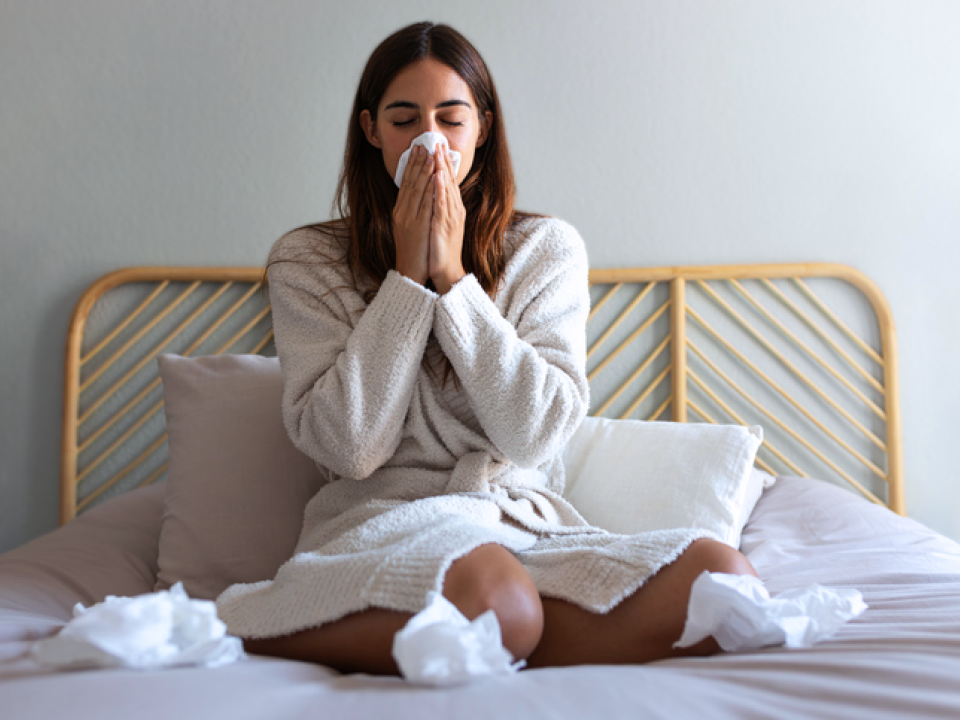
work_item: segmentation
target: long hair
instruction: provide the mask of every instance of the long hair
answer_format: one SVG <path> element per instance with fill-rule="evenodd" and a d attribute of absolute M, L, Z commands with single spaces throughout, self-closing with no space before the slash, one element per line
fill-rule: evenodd
<path fill-rule="evenodd" d="M 366 299 L 370 301 L 390 269 L 395 267 L 396 256 L 392 228 L 392 213 L 399 191 L 384 166 L 381 151 L 368 142 L 360 124 L 361 113 L 366 109 L 375 122 L 380 103 L 389 85 L 399 73 L 412 64 L 430 57 L 446 65 L 463 79 L 473 95 L 481 118 L 490 112 L 490 121 L 485 142 L 477 148 L 472 167 L 459 187 L 466 213 L 462 259 L 464 270 L 475 275 L 485 292 L 494 296 L 504 273 L 504 239 L 507 228 L 528 215 L 514 211 L 515 186 L 499 99 L 489 70 L 476 49 L 457 31 L 446 25 L 423 22 L 405 27 L 388 37 L 373 51 L 363 71 L 351 111 L 344 157 L 333 208 L 339 219 L 321 225 L 329 232 L 333 231 L 341 240 L 356 286 L 367 286 Z"/>
<path fill-rule="evenodd" d="M 308 226 L 333 237 L 343 254 L 337 258 L 316 247 L 307 254 L 323 262 L 347 262 L 353 281 L 353 289 L 361 293 L 367 303 L 372 302 L 389 270 L 397 264 L 391 217 L 399 191 L 385 167 L 381 150 L 368 143 L 359 118 L 365 109 L 376 122 L 380 102 L 393 79 L 412 64 L 431 57 L 454 70 L 471 90 L 480 118 L 490 117 L 485 141 L 477 148 L 471 168 L 459 187 L 466 215 L 461 260 L 464 270 L 474 275 L 488 296 L 495 297 L 503 278 L 506 263 L 504 246 L 506 230 L 526 218 L 540 216 L 514 210 L 515 185 L 500 103 L 491 74 L 479 53 L 460 33 L 447 25 L 422 22 L 402 28 L 384 40 L 371 54 L 362 74 L 349 119 L 346 146 L 333 206 L 333 220 Z M 452 376 L 454 383 L 460 385 L 448 358 L 443 357 L 442 385 Z M 295 258 L 272 258 L 266 268 L 276 262 L 307 260 L 302 256 Z M 427 365 L 432 375 L 437 370 Z"/>

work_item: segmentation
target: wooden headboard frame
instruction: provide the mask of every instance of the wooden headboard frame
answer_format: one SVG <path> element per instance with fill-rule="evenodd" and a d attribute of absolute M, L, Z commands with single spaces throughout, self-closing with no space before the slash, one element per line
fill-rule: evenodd
<path fill-rule="evenodd" d="M 868 498 L 904 515 L 900 410 L 894 326 L 889 308 L 878 288 L 858 270 L 833 263 L 607 269 L 590 271 L 592 306 L 588 329 L 588 371 L 594 391 L 591 414 L 652 420 L 697 421 L 763 425 L 767 437 L 756 464 L 774 474 L 813 475 L 851 485 Z M 115 493 L 161 480 L 166 471 L 166 447 L 160 382 L 154 357 L 163 351 L 192 355 L 238 352 L 271 353 L 272 343 L 268 303 L 262 286 L 263 268 L 134 267 L 110 273 L 93 284 L 78 301 L 67 338 L 63 421 L 61 521 L 66 522 L 88 506 Z M 824 278 L 846 284 L 868 301 L 875 317 L 865 325 L 875 337 L 872 344 L 827 306 L 805 281 Z M 104 300 L 120 288 L 132 289 L 124 304 Z M 752 348 L 738 349 L 733 334 Z M 876 493 L 866 486 L 879 483 Z"/>

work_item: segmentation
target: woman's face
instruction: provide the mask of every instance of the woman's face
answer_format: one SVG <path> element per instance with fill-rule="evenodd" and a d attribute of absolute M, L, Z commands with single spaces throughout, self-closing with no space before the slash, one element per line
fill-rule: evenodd
<path fill-rule="evenodd" d="M 362 111 L 360 120 L 367 138 L 371 144 L 382 150 L 385 166 L 391 177 L 395 175 L 400 157 L 416 137 L 427 131 L 442 133 L 447 139 L 450 149 L 461 152 L 461 161 L 456 180 L 458 184 L 466 177 L 472 165 L 476 149 L 485 142 L 492 115 L 488 111 L 482 119 L 479 115 L 475 100 L 468 86 L 453 69 L 431 58 L 427 58 L 409 66 L 399 73 L 389 85 L 380 103 L 375 122 L 367 110 Z"/>

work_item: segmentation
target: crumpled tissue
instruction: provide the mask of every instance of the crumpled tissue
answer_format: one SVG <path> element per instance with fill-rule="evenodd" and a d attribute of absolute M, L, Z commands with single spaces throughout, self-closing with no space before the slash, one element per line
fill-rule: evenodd
<path fill-rule="evenodd" d="M 59 669 L 73 669 L 98 667 L 113 668 L 153 669 L 189 665 L 217 667 L 245 657 L 240 639 L 226 634 L 226 626 L 217 616 L 215 602 L 190 599 L 179 582 L 169 590 L 132 597 L 109 596 L 102 602 L 86 608 L 79 602 L 74 608 L 74 618 L 54 637 L 36 642 L 32 648 L 32 655 L 40 664 Z"/>
<path fill-rule="evenodd" d="M 516 672 L 525 665 L 524 660 L 514 663 L 511 653 L 503 647 L 499 623 L 494 612 L 489 609 L 471 622 L 451 603 L 439 593 L 432 592 L 427 595 L 428 606 L 413 617 L 394 637 L 393 655 L 403 676 L 411 682 L 437 686 L 462 684 L 487 675 Z"/>
<path fill-rule="evenodd" d="M 864 612 L 868 607 L 859 591 L 852 589 L 833 589 L 814 584 L 802 590 L 785 591 L 773 599 L 759 578 L 752 576 L 704 572 L 693 582 L 685 627 L 681 639 L 673 647 L 688 647 L 712 635 L 725 652 L 782 644 L 790 648 L 808 647 L 831 636 L 844 624 Z"/>
<path fill-rule="evenodd" d="M 449 144 L 446 137 L 441 133 L 429 131 L 420 135 L 413 140 L 410 147 L 400 157 L 396 173 L 394 178 L 396 186 L 400 187 L 402 180 L 412 149 L 418 145 L 425 147 L 429 154 L 434 155 L 439 144 L 447 147 L 450 160 L 455 174 L 458 172 L 461 160 L 461 154 L 457 151 L 449 149 Z"/>

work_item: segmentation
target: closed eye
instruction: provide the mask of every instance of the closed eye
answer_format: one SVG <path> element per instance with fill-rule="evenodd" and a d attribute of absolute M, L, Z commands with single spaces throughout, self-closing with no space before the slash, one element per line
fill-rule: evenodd
<path fill-rule="evenodd" d="M 411 119 L 404 121 L 392 121 L 392 125 L 396 127 L 402 127 L 410 124 L 415 120 Z M 440 120 L 443 124 L 454 127 L 460 127 L 465 124 L 462 122 L 452 122 L 454 121 Z"/>

